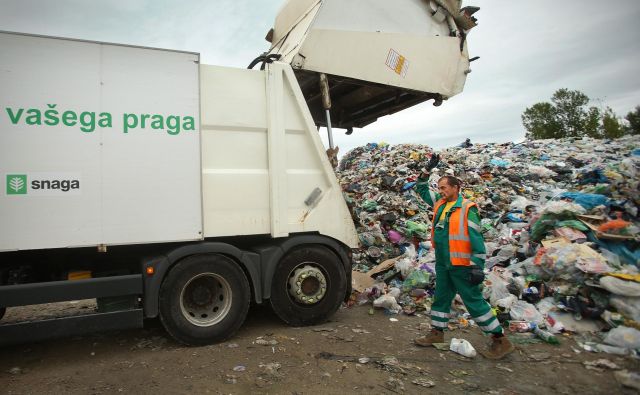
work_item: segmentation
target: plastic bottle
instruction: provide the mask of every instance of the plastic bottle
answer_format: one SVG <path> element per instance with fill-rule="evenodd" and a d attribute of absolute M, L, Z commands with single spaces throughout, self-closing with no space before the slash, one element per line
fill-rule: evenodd
<path fill-rule="evenodd" d="M 559 340 L 552 334 L 550 332 L 543 330 L 538 327 L 537 327 L 532 331 L 540 338 L 546 342 L 550 344 L 556 344 L 554 345 L 560 344 Z"/>

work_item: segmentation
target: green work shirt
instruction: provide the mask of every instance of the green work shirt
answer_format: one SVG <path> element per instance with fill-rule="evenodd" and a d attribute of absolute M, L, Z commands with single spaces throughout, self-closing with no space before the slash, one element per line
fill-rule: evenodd
<path fill-rule="evenodd" d="M 462 196 L 460 195 L 450 211 L 446 213 L 444 221 L 439 221 L 438 225 L 431 223 L 435 226 L 434 235 L 436 260 L 436 264 L 442 268 L 446 268 L 453 267 L 450 260 L 449 247 L 449 219 L 452 212 L 456 210 L 460 210 L 462 205 Z M 477 206 L 474 206 L 469 209 L 468 216 L 468 221 L 476 225 L 468 227 L 472 253 L 471 261 L 483 269 L 486 257 L 486 250 L 483 237 L 481 231 L 481 221 Z M 440 194 L 431 190 L 427 179 L 419 179 L 416 186 L 416 190 L 423 200 L 433 208 L 437 201 L 441 199 Z M 436 214 L 435 218 L 439 218 L 445 205 L 441 206 Z"/>

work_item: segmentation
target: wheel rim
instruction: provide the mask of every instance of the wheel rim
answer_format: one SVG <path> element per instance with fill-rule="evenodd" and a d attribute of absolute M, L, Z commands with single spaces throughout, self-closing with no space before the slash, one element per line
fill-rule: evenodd
<path fill-rule="evenodd" d="M 184 318 L 191 323 L 197 326 L 206 327 L 214 325 L 220 322 L 226 316 L 230 309 L 232 304 L 232 294 L 230 285 L 224 278 L 214 273 L 202 273 L 192 278 L 183 286 L 180 296 L 180 306 L 181 312 Z"/>
<path fill-rule="evenodd" d="M 288 292 L 295 302 L 305 305 L 312 305 L 320 302 L 325 296 L 327 288 L 327 279 L 323 271 L 313 262 L 304 262 L 293 269 L 290 273 L 288 279 Z"/>

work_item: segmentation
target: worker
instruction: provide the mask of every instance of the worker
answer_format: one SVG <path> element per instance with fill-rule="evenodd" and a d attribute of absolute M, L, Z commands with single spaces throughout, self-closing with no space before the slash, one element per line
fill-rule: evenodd
<path fill-rule="evenodd" d="M 492 341 L 487 349 L 481 353 L 489 359 L 500 359 L 513 351 L 514 347 L 505 335 L 501 326 L 488 304 L 482 296 L 480 285 L 485 277 L 483 271 L 486 251 L 481 230 L 479 213 L 476 204 L 460 196 L 461 181 L 454 176 L 444 175 L 438 182 L 439 194 L 431 190 L 428 183 L 429 173 L 439 163 L 439 156 L 434 154 L 417 181 L 417 191 L 425 202 L 434 208 L 431 238 L 436 257 L 436 285 L 434 301 L 431 308 L 431 333 L 415 339 L 415 343 L 420 346 L 428 346 L 444 342 L 444 331 L 448 326 L 451 304 L 456 294 L 460 295 L 472 318 L 484 332 L 491 335 Z"/>
<path fill-rule="evenodd" d="M 470 138 L 467 138 L 464 142 L 459 145 L 458 146 L 458 147 L 463 148 L 469 148 L 473 146 L 473 144 L 471 142 Z"/>

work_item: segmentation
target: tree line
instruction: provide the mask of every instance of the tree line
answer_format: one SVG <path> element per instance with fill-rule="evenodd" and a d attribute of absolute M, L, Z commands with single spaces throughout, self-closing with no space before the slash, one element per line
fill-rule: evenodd
<path fill-rule="evenodd" d="M 589 97 L 581 91 L 563 88 L 556 91 L 551 98 L 551 102 L 541 102 L 525 109 L 522 118 L 523 124 L 527 131 L 526 135 L 527 139 L 546 139 L 570 137 L 587 137 L 613 139 L 628 135 L 635 135 L 640 134 L 640 105 L 630 112 L 621 120 L 610 107 L 601 108 L 591 105 Z"/>

